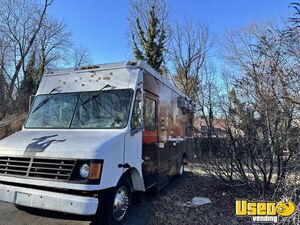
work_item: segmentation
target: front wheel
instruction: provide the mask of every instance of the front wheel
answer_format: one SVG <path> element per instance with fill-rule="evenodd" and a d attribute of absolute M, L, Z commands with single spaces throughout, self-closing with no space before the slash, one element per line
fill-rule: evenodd
<path fill-rule="evenodd" d="M 96 221 L 95 225 L 96 224 L 111 225 L 122 225 L 124 222 L 128 214 L 128 212 L 131 206 L 132 195 L 131 190 L 131 186 L 130 182 L 126 179 L 122 179 L 116 187 L 105 196 L 103 196 L 102 203 L 100 198 L 100 203 L 97 214 L 95 219 Z"/>
<path fill-rule="evenodd" d="M 123 182 L 122 185 L 118 186 L 115 191 L 112 203 L 112 209 L 111 224 L 115 225 L 116 224 L 123 224 L 124 220 L 126 216 L 131 203 L 131 193 L 130 186 L 125 182 Z"/>

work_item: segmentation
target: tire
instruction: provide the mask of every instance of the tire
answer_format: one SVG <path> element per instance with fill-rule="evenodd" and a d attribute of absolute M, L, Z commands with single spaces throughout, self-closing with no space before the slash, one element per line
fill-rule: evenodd
<path fill-rule="evenodd" d="M 122 225 L 126 219 L 131 206 L 132 200 L 131 185 L 128 179 L 124 178 L 119 181 L 117 186 L 112 190 L 102 196 L 99 201 L 100 203 L 97 213 L 92 224 L 103 225 Z"/>

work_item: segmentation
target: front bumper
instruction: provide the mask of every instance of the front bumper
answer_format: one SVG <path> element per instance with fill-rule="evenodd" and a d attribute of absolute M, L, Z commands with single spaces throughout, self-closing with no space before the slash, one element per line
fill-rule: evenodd
<path fill-rule="evenodd" d="M 61 212 L 74 214 L 81 215 L 92 215 L 96 214 L 97 209 L 98 205 L 98 198 L 78 196 L 76 195 L 65 194 L 47 191 L 43 191 L 34 189 L 26 188 L 0 184 L 0 201 L 6 202 L 29 207 L 42 209 Z"/>

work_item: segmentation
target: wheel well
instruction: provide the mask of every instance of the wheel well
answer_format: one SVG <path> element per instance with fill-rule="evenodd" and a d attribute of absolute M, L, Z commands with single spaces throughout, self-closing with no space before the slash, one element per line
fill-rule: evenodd
<path fill-rule="evenodd" d="M 136 168 L 130 168 L 122 175 L 121 180 L 124 176 L 125 177 L 131 181 L 133 191 L 143 191 L 145 190 L 143 180 L 138 171 Z"/>

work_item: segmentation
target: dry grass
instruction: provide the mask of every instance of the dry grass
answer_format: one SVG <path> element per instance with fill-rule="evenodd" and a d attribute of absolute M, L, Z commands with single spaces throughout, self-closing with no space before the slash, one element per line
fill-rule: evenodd
<path fill-rule="evenodd" d="M 286 217 L 279 217 L 279 224 L 284 225 L 300 224 L 300 215 L 299 211 L 300 207 L 299 199 L 300 188 L 298 184 L 300 176 L 298 171 L 298 176 L 293 176 L 294 180 L 290 180 L 291 182 L 277 192 L 279 193 L 274 193 L 274 190 L 266 191 L 263 196 L 245 186 L 240 186 L 236 187 L 226 185 L 203 171 L 198 167 L 191 168 L 190 165 L 187 169 L 187 174 L 182 179 L 178 187 L 168 191 L 166 195 L 161 196 L 160 200 L 155 206 L 154 204 L 150 225 L 186 225 L 219 225 L 223 224 L 238 225 L 248 225 L 253 224 L 250 217 L 237 217 L 235 214 L 235 199 L 244 199 L 260 201 L 262 200 L 271 201 L 278 201 L 285 197 L 294 201 L 297 209 L 293 216 L 285 218 Z M 193 197 L 208 197 L 212 202 L 212 204 L 205 205 L 198 207 L 189 207 L 187 203 L 191 201 Z"/>
<path fill-rule="evenodd" d="M 252 224 L 249 218 L 239 218 L 235 216 L 235 198 L 251 197 L 250 196 L 247 189 L 241 190 L 235 190 L 223 185 L 217 180 L 205 174 L 199 174 L 188 172 L 181 180 L 180 185 L 172 190 L 168 190 L 167 194 L 161 197 L 159 202 L 153 207 L 153 213 L 151 218 L 150 225 L 228 225 L 226 224 L 235 225 L 248 225 Z M 192 199 L 194 197 L 204 197 L 209 198 L 213 203 L 197 207 L 192 207 L 188 204 Z"/>

